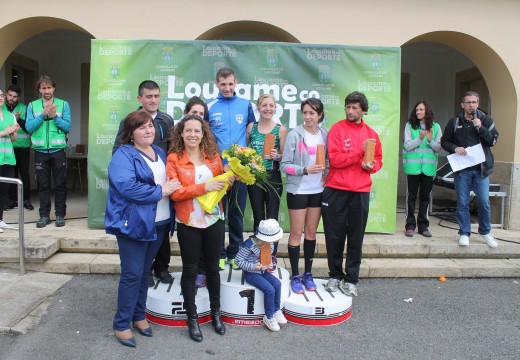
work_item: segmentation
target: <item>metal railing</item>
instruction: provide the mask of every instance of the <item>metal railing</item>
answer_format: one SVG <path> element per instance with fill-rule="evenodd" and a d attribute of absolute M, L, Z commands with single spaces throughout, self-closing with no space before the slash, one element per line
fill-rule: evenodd
<path fill-rule="evenodd" d="M 23 184 L 21 180 L 16 178 L 12 178 L 0 177 L 0 182 L 4 183 L 17 184 L 18 198 L 18 210 L 19 214 L 18 219 L 19 241 L 19 248 L 20 270 L 20 275 L 25 275 L 25 262 L 24 229 L 24 218 L 23 195 Z"/>

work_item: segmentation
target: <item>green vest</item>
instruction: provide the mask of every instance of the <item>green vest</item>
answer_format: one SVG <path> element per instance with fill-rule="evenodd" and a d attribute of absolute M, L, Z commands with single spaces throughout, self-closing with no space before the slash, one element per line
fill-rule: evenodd
<path fill-rule="evenodd" d="M 16 165 L 16 160 L 12 143 L 9 134 L 4 136 L 0 137 L 0 165 Z M 13 114 L 6 109 L 2 108 L 3 121 L 0 121 L 0 131 L 4 131 L 7 127 L 16 123 L 16 120 Z"/>
<path fill-rule="evenodd" d="M 31 144 L 30 141 L 30 135 L 21 128 L 17 131 L 17 136 L 16 141 L 13 142 L 13 146 L 16 148 L 29 148 Z M 16 112 L 20 114 L 20 119 L 26 120 L 26 107 L 24 104 L 18 103 L 13 112 Z M 3 105 L 3 109 L 7 109 L 5 102 Z"/>
<path fill-rule="evenodd" d="M 436 176 L 438 156 L 429 145 L 427 137 L 424 137 L 422 144 L 418 147 L 410 151 L 403 150 L 403 163 L 404 173 L 408 175 L 418 175 L 422 173 L 428 176 Z M 419 138 L 421 129 L 415 129 L 410 126 L 412 138 L 413 139 Z M 435 122 L 432 127 L 433 131 L 432 139 L 436 138 L 440 128 L 440 126 Z"/>
<path fill-rule="evenodd" d="M 32 145 L 34 150 L 47 149 L 61 149 L 66 147 L 66 133 L 55 125 L 55 121 L 51 119 L 52 120 L 44 120 L 38 129 L 31 134 L 31 139 Z M 31 102 L 31 106 L 35 118 L 43 113 L 43 103 L 42 98 Z M 61 117 L 64 107 L 65 101 L 54 97 L 53 103 L 56 107 L 56 115 Z"/>

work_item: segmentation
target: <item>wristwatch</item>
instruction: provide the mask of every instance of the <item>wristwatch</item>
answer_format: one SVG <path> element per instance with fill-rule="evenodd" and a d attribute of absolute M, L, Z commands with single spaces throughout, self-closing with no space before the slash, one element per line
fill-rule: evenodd
<path fill-rule="evenodd" d="M 304 167 L 303 171 L 303 175 L 308 175 L 308 172 L 306 167 Z"/>

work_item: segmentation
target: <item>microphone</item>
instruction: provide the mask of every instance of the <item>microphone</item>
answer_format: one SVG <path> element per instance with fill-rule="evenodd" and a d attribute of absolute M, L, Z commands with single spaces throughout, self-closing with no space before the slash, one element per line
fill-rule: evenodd
<path fill-rule="evenodd" d="M 478 134 L 480 128 L 476 126 L 475 125 L 474 121 L 477 117 L 477 113 L 475 110 L 473 113 L 473 118 L 472 122 Z"/>

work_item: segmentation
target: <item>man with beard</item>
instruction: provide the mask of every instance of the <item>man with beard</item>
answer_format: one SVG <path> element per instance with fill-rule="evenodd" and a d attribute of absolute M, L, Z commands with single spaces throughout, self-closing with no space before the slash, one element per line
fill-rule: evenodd
<path fill-rule="evenodd" d="M 30 136 L 26 130 L 25 126 L 26 122 L 26 105 L 19 102 L 21 93 L 21 89 L 18 85 L 12 84 L 7 88 L 6 99 L 4 103 L 3 108 L 10 112 L 15 116 L 16 120 L 20 127 L 17 133 L 16 141 L 13 142 L 14 152 L 16 160 L 15 173 L 15 177 L 19 175 L 23 184 L 23 205 L 26 210 L 33 210 L 34 208 L 30 201 L 30 176 L 29 172 L 30 152 Z M 6 205 L 6 211 L 18 207 L 17 186 L 12 184 L 9 188 L 9 198 L 10 202 Z"/>
<path fill-rule="evenodd" d="M 40 199 L 40 218 L 36 224 L 37 228 L 43 228 L 50 223 L 51 199 L 50 200 L 51 172 L 55 185 L 55 227 L 63 227 L 65 223 L 67 190 L 66 185 L 66 174 L 67 162 L 65 149 L 67 145 L 66 137 L 71 128 L 71 114 L 68 102 L 54 97 L 56 86 L 54 81 L 50 76 L 42 75 L 37 82 L 36 87 L 42 97 L 30 103 L 27 108 L 26 130 L 31 134 L 31 140 L 35 156 L 35 169 Z"/>
<path fill-rule="evenodd" d="M 330 166 L 325 188 L 322 195 L 322 213 L 329 271 L 330 278 L 324 288 L 330 292 L 338 291 L 338 286 L 345 294 L 357 296 L 357 285 L 362 255 L 362 247 L 369 210 L 369 201 L 372 182 L 371 175 L 382 168 L 382 147 L 377 133 L 365 123 L 362 117 L 368 111 L 368 102 L 366 96 L 358 91 L 348 94 L 345 100 L 345 109 L 347 118 L 338 122 L 331 127 L 328 136 L 328 151 Z M 365 162 L 365 153 L 368 141 L 375 141 L 374 160 Z M 345 272 L 342 268 L 345 240 L 347 244 L 347 250 Z"/>

